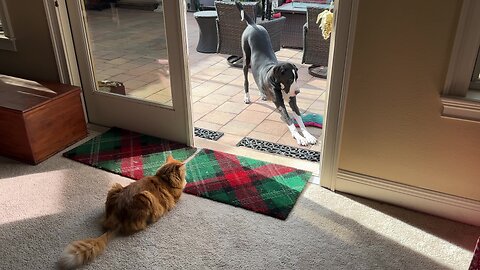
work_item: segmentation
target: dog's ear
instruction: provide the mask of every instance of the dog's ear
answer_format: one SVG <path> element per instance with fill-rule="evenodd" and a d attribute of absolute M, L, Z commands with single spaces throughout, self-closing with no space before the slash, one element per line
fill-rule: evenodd
<path fill-rule="evenodd" d="M 285 71 L 284 67 L 282 65 L 278 65 L 274 67 L 268 79 L 270 83 L 274 88 L 275 89 L 280 89 L 281 87 L 279 80 L 279 79 L 283 74 Z"/>
<path fill-rule="evenodd" d="M 279 77 L 285 73 L 285 67 L 282 65 L 278 65 L 274 67 L 273 72 L 275 76 L 276 77 L 278 78 Z"/>
<path fill-rule="evenodd" d="M 291 66 L 294 76 L 294 80 L 297 81 L 298 77 L 298 68 L 293 64 L 291 64 Z"/>

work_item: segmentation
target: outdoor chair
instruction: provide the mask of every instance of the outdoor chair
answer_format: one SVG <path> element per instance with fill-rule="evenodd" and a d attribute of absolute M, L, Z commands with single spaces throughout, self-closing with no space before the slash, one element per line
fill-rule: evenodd
<path fill-rule="evenodd" d="M 316 21 L 319 14 L 325 10 L 321 8 L 315 7 L 307 7 L 307 21 L 303 28 L 303 52 L 302 63 L 309 64 L 313 65 L 309 69 L 310 74 L 317 77 L 326 77 L 326 72 L 328 64 L 328 60 L 330 43 L 330 37 L 326 40 L 323 38 L 322 31 Z"/>
<path fill-rule="evenodd" d="M 214 3 L 216 1 L 212 0 L 198 0 L 199 8 L 201 10 L 215 10 Z"/>
<path fill-rule="evenodd" d="M 229 61 L 232 65 L 237 60 L 242 57 L 241 38 L 243 32 L 247 25 L 245 21 L 241 21 L 240 13 L 234 2 L 224 2 L 216 1 L 215 5 L 217 13 L 217 19 L 218 41 L 217 53 L 232 55 Z M 257 24 L 263 26 L 268 31 L 272 44 L 273 50 L 276 51 L 280 50 L 282 29 L 285 23 L 285 18 L 281 17 L 273 20 L 258 21 Z M 256 20 L 257 16 L 257 2 L 242 2 L 245 13 Z"/>

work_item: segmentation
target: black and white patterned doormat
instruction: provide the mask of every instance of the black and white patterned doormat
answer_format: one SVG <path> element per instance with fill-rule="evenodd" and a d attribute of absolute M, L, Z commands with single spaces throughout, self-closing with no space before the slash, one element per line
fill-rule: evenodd
<path fill-rule="evenodd" d="M 195 127 L 194 130 L 194 135 L 198 137 L 210 140 L 216 141 L 221 138 L 224 134 L 225 133 L 210 130 L 202 128 Z"/>
<path fill-rule="evenodd" d="M 291 157 L 314 162 L 320 162 L 320 152 L 289 146 L 260 140 L 247 137 L 244 137 L 236 146 L 242 146 L 256 150 Z"/>

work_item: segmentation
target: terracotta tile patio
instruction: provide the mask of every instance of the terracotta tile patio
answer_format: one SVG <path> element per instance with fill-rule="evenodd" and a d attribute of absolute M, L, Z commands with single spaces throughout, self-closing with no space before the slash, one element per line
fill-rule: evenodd
<path fill-rule="evenodd" d="M 226 61 L 227 55 L 198 53 L 195 49 L 198 41 L 199 30 L 192 13 L 187 13 L 187 25 L 192 106 L 194 126 L 226 133 L 218 142 L 232 147 L 245 136 L 298 147 L 279 115 L 275 110 L 273 103 L 262 101 L 259 97 L 258 90 L 250 74 L 250 90 L 252 103 L 248 105 L 243 103 L 243 73 L 241 69 L 230 67 Z M 98 80 L 108 79 L 123 82 L 126 87 L 126 95 L 171 105 L 171 97 L 168 79 L 168 65 L 165 60 L 166 54 L 164 34 L 162 14 L 143 10 L 118 9 L 114 10 L 107 9 L 103 11 L 88 11 L 88 18 L 92 41 L 96 75 Z M 308 74 L 308 65 L 301 64 L 302 50 L 282 48 L 276 55 L 279 60 L 293 62 L 299 69 L 299 77 L 297 85 L 301 92 L 297 99 L 301 112 L 324 114 L 326 91 L 326 80 L 313 77 Z M 322 130 L 317 128 L 308 128 L 311 133 L 319 139 L 322 135 Z M 321 145 L 320 139 L 318 144 L 302 148 L 320 151 Z M 121 32 L 135 33 L 133 38 L 124 36 Z M 197 144 L 202 142 L 202 139 L 195 138 Z"/>

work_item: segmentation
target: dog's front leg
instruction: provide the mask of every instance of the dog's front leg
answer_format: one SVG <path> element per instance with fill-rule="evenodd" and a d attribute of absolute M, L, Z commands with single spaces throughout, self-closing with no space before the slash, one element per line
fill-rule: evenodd
<path fill-rule="evenodd" d="M 289 98 L 289 104 L 293 112 L 293 116 L 297 123 L 298 123 L 300 130 L 301 130 L 304 137 L 309 144 L 316 144 L 317 140 L 314 136 L 309 133 L 304 124 L 296 101 L 296 96 L 294 96 Z"/>
<path fill-rule="evenodd" d="M 278 92 L 280 91 L 275 91 L 275 102 L 274 102 L 281 115 L 281 119 L 287 124 L 292 136 L 296 140 L 298 144 L 303 146 L 308 145 L 308 141 L 300 134 L 299 133 L 296 128 L 293 121 L 290 117 L 286 109 L 283 98 L 281 92 L 279 95 Z"/>

